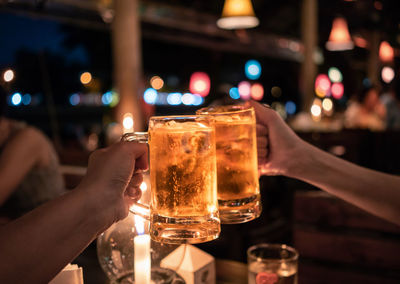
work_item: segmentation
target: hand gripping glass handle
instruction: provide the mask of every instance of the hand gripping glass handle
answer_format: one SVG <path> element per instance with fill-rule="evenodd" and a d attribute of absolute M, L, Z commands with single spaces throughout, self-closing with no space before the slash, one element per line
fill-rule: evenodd
<path fill-rule="evenodd" d="M 139 216 L 147 220 L 150 220 L 150 208 L 148 205 L 137 202 L 136 202 L 130 207 L 129 211 L 134 214 Z M 133 142 L 140 143 L 144 143 L 148 144 L 148 133 L 146 132 L 135 132 L 131 133 L 127 133 L 122 136 L 121 141 Z"/>

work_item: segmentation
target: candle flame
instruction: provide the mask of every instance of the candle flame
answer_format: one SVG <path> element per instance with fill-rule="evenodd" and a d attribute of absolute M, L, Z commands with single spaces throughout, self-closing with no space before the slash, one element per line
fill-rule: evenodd
<path fill-rule="evenodd" d="M 138 234 L 139 235 L 145 234 L 144 233 L 144 222 L 143 218 L 137 215 L 134 215 L 135 223 L 135 227 Z"/>

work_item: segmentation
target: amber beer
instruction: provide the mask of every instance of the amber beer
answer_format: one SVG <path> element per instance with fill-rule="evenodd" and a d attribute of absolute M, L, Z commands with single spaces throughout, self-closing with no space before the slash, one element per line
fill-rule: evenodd
<path fill-rule="evenodd" d="M 149 125 L 150 177 L 151 181 L 151 201 L 150 205 L 151 235 L 154 240 L 172 243 L 197 243 L 212 240 L 219 236 L 220 228 L 220 221 L 218 215 L 218 207 L 216 183 L 215 131 L 211 119 L 203 116 L 188 117 L 184 116 L 176 116 L 174 117 L 151 117 Z"/>
<path fill-rule="evenodd" d="M 261 210 L 260 194 L 259 189 L 257 159 L 256 130 L 255 116 L 254 109 L 246 105 L 234 105 L 232 106 L 224 106 L 212 107 L 200 109 L 197 113 L 211 116 L 215 119 L 217 162 L 217 177 L 219 209 L 221 222 L 228 224 L 241 223 L 249 221 L 259 217 Z"/>

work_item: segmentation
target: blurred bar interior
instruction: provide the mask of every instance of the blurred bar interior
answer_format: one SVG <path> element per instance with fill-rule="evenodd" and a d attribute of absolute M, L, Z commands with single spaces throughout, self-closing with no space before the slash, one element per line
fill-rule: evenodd
<path fill-rule="evenodd" d="M 226 1 L 178 0 L 169 1 L 149 0 L 0 0 L 0 80 L 7 93 L 7 117 L 23 121 L 40 129 L 53 141 L 58 154 L 67 189 L 72 189 L 78 184 L 86 169 L 88 156 L 93 150 L 112 144 L 125 132 L 146 130 L 149 117 L 153 115 L 188 114 L 210 104 L 228 104 L 250 99 L 270 104 L 303 139 L 335 155 L 360 165 L 393 174 L 400 174 L 400 88 L 399 81 L 400 45 L 400 17 L 397 0 L 306 0 L 270 1 L 258 0 Z M 219 240 L 197 246 L 218 258 L 246 262 L 246 248 L 256 243 L 267 242 L 288 243 L 300 252 L 299 283 L 397 283 L 400 278 L 400 228 L 368 214 L 305 183 L 280 176 L 260 178 L 264 212 L 257 220 L 244 224 L 223 226 Z M 84 268 L 85 283 L 104 283 L 106 278 L 98 265 L 94 243 L 75 261 Z M 373 87 L 380 96 L 360 97 L 361 91 Z M 234 10 L 239 1 L 240 10 Z"/>

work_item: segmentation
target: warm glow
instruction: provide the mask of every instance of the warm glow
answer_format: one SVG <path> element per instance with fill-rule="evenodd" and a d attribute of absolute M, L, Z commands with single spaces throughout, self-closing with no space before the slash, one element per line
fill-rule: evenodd
<path fill-rule="evenodd" d="M 91 82 L 92 78 L 92 76 L 90 72 L 85 72 L 81 74 L 80 79 L 81 83 L 84 84 L 89 84 Z"/>
<path fill-rule="evenodd" d="M 317 117 L 321 115 L 321 107 L 318 105 L 312 105 L 311 109 L 311 113 L 312 115 Z"/>
<path fill-rule="evenodd" d="M 203 97 L 207 96 L 209 94 L 210 90 L 210 79 L 208 75 L 204 72 L 196 72 L 191 75 L 189 88 L 190 92 L 194 94 L 198 94 Z"/>
<path fill-rule="evenodd" d="M 195 100 L 195 96 L 190 93 L 185 93 L 184 95 L 183 93 L 181 100 L 184 105 L 193 105 L 193 104 Z"/>
<path fill-rule="evenodd" d="M 250 83 L 246 81 L 243 81 L 238 84 L 238 89 L 240 97 L 244 100 L 246 100 L 250 99 L 251 91 L 251 85 Z"/>
<path fill-rule="evenodd" d="M 251 1 L 252 0 L 226 0 L 223 9 L 222 16 L 217 22 L 218 27 L 225 29 L 242 29 L 256 27 L 259 23 L 259 21 L 255 15 Z"/>
<path fill-rule="evenodd" d="M 153 76 L 150 80 L 150 85 L 156 90 L 157 90 L 161 89 L 164 85 L 164 81 L 158 76 Z"/>
<path fill-rule="evenodd" d="M 13 80 L 14 78 L 14 74 L 13 70 L 9 69 L 5 71 L 3 75 L 3 78 L 5 82 L 9 82 Z"/>
<path fill-rule="evenodd" d="M 147 191 L 148 187 L 145 181 L 143 181 L 140 186 L 140 190 L 143 192 Z"/>
<path fill-rule="evenodd" d="M 325 98 L 322 102 L 322 107 L 325 111 L 330 112 L 333 108 L 333 103 L 331 99 L 327 98 Z"/>
<path fill-rule="evenodd" d="M 133 132 L 134 122 L 133 117 L 131 113 L 126 113 L 123 118 L 123 121 L 124 133 L 131 132 Z"/>
<path fill-rule="evenodd" d="M 331 67 L 330 69 L 329 67 L 328 73 L 329 79 L 333 82 L 341 82 L 343 78 L 342 74 L 339 69 L 335 67 Z"/>
<path fill-rule="evenodd" d="M 262 99 L 264 95 L 264 90 L 263 86 L 259 83 L 256 83 L 251 86 L 251 95 L 252 99 L 257 100 L 259 100 L 258 101 Z"/>
<path fill-rule="evenodd" d="M 336 99 L 341 99 L 344 93 L 344 87 L 342 83 L 333 83 L 331 89 L 332 96 Z"/>
<path fill-rule="evenodd" d="M 384 41 L 382 42 L 381 43 L 379 49 L 379 57 L 381 61 L 385 62 L 389 62 L 393 61 L 394 57 L 394 51 L 392 47 L 388 42 Z"/>
<path fill-rule="evenodd" d="M 386 66 L 382 68 L 381 75 L 383 81 L 388 84 L 389 83 L 394 79 L 395 75 L 395 71 L 390 67 Z"/>
<path fill-rule="evenodd" d="M 332 25 L 332 29 L 330 34 L 328 42 L 326 44 L 326 48 L 331 51 L 334 51 L 349 50 L 354 48 L 354 45 L 350 36 L 350 34 L 348 30 L 347 22 L 344 18 L 340 17 L 336 18 L 335 18 Z"/>
<path fill-rule="evenodd" d="M 331 86 L 331 82 L 329 78 L 326 74 L 320 74 L 316 77 L 315 84 L 315 91 L 318 96 L 322 98 L 328 95 Z"/>
<path fill-rule="evenodd" d="M 368 46 L 368 41 L 362 37 L 360 36 L 354 36 L 353 39 L 356 46 L 362 48 L 367 48 Z"/>

